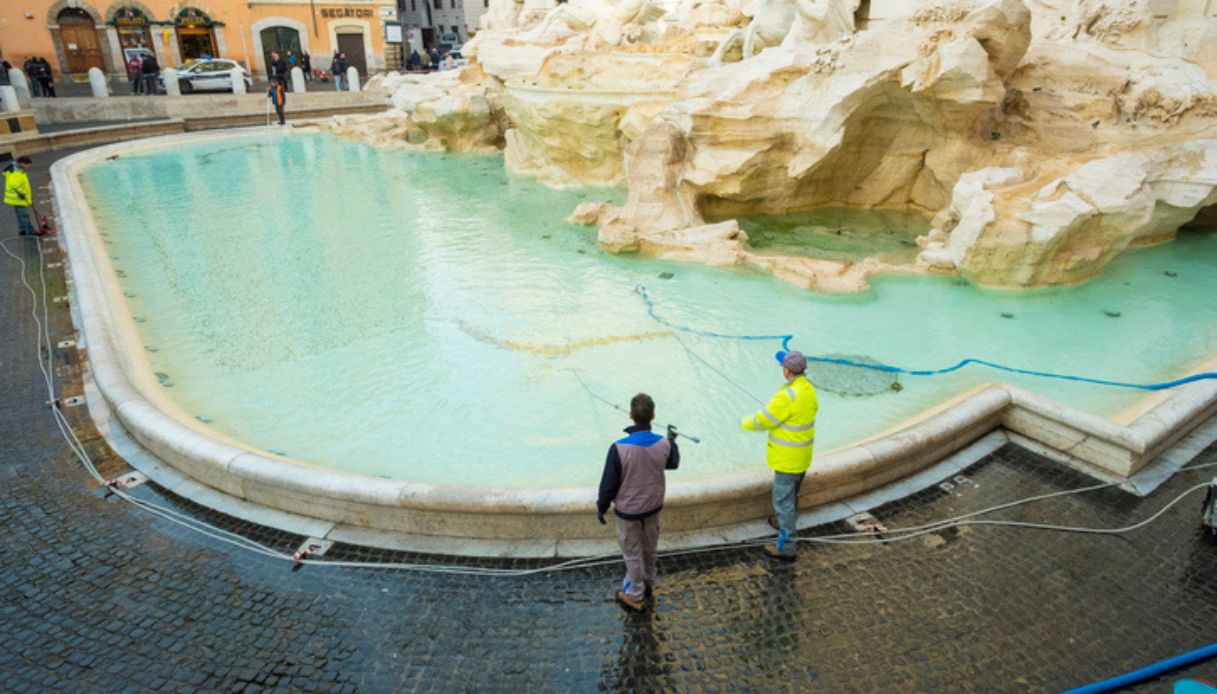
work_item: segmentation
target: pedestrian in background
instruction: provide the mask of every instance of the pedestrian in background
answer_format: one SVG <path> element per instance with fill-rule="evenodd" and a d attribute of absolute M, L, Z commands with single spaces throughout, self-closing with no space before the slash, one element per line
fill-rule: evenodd
<path fill-rule="evenodd" d="M 798 494 L 813 455 L 818 398 L 814 387 L 805 375 L 807 360 L 800 351 L 779 351 L 775 356 L 781 367 L 786 382 L 764 407 L 752 416 L 743 418 L 740 425 L 744 430 L 768 431 L 766 463 L 775 472 L 771 498 L 775 514 L 769 518 L 769 524 L 778 531 L 777 543 L 765 545 L 764 550 L 768 555 L 787 560 L 795 560 L 798 511 Z"/>
<path fill-rule="evenodd" d="M 2 57 L 0 57 L 0 86 L 11 86 L 11 80 L 9 76 L 9 72 L 12 68 L 12 64 Z"/>
<path fill-rule="evenodd" d="M 136 95 L 142 93 L 142 61 L 138 53 L 132 53 L 126 65 L 131 85 L 131 94 Z"/>
<path fill-rule="evenodd" d="M 141 70 L 144 83 L 144 88 L 145 94 L 152 95 L 157 95 L 159 91 L 157 83 L 160 67 L 154 55 L 149 52 L 143 56 L 141 64 Z"/>
<path fill-rule="evenodd" d="M 37 68 L 36 59 L 32 56 L 25 60 L 22 66 L 22 70 L 27 78 L 28 85 L 31 92 L 31 96 L 36 97 L 42 96 L 40 81 L 36 78 Z"/>
<path fill-rule="evenodd" d="M 286 87 L 286 81 L 287 65 L 278 52 L 272 51 L 270 55 L 271 61 L 269 67 L 269 81 L 276 81 L 280 84 Z"/>
<path fill-rule="evenodd" d="M 344 54 L 335 50 L 330 69 L 334 82 L 336 91 L 342 91 L 343 80 L 346 75 L 346 70 L 349 67 Z"/>
<path fill-rule="evenodd" d="M 660 526 L 660 516 L 666 492 L 665 471 L 678 469 L 680 459 L 675 430 L 669 426 L 666 438 L 650 431 L 655 407 L 651 397 L 640 392 L 630 402 L 630 416 L 634 424 L 624 430 L 628 435 L 609 447 L 600 484 L 597 506 L 597 518 L 601 524 L 606 524 L 605 515 L 611 504 L 617 517 L 617 529 L 619 544 L 626 567 L 623 588 L 616 593 L 617 600 L 627 608 L 640 612 L 645 610 L 645 598 L 652 594 L 657 577 L 657 549 Z"/>
<path fill-rule="evenodd" d="M 27 172 L 32 163 L 31 159 L 27 156 L 21 156 L 15 162 L 11 162 L 3 169 L 4 185 L 4 203 L 12 207 L 16 216 L 19 235 L 24 236 L 35 235 L 35 230 L 29 216 L 29 208 L 32 203 L 32 191 Z"/>
<path fill-rule="evenodd" d="M 38 57 L 36 61 L 38 65 L 38 71 L 37 80 L 44 96 L 57 97 L 53 82 L 53 72 L 50 63 L 44 58 Z"/>
<path fill-rule="evenodd" d="M 312 71 L 311 55 L 306 50 L 301 57 L 301 67 L 305 77 L 306 81 L 311 82 L 314 78 Z"/>

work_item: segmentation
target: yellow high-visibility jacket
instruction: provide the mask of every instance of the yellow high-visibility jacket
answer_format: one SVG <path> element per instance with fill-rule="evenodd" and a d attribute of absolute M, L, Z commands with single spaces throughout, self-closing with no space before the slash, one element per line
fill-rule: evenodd
<path fill-rule="evenodd" d="M 815 388 L 805 376 L 800 374 L 781 387 L 771 400 L 754 415 L 745 418 L 740 422 L 743 430 L 768 431 L 767 464 L 775 471 L 792 474 L 804 473 L 809 468 L 813 453 L 815 433 L 815 421 L 818 409 L 818 401 Z"/>
<path fill-rule="evenodd" d="M 29 179 L 25 171 L 18 167 L 14 169 L 6 169 L 3 173 L 5 182 L 4 203 L 8 205 L 25 207 L 31 204 L 32 197 Z M 19 194 L 25 195 L 23 199 Z"/>

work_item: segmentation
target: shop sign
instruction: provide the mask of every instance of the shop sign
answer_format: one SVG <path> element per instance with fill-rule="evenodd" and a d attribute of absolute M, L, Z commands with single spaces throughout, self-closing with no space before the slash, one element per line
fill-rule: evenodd
<path fill-rule="evenodd" d="M 373 10 L 369 8 L 341 7 L 343 8 L 324 8 L 320 10 L 321 17 L 330 19 L 343 18 L 370 18 L 374 16 Z"/>
<path fill-rule="evenodd" d="M 213 24 L 208 16 L 195 8 L 186 8 L 179 13 L 175 21 L 177 25 L 182 26 L 209 25 Z"/>
<path fill-rule="evenodd" d="M 115 13 L 113 24 L 120 27 L 143 27 L 148 24 L 148 20 L 143 14 L 141 10 L 133 8 L 124 8 Z"/>

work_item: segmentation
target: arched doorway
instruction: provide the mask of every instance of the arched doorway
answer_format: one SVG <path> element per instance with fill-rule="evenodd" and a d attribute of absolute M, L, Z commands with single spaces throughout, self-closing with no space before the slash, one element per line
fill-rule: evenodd
<path fill-rule="evenodd" d="M 56 18 L 65 59 L 67 72 L 75 78 L 86 76 L 90 68 L 95 67 L 105 70 L 99 36 L 96 27 L 96 20 L 84 10 L 77 8 L 68 8 L 61 11 Z"/>
<path fill-rule="evenodd" d="M 152 53 L 153 47 L 152 40 L 149 28 L 151 21 L 140 8 L 124 7 L 116 10 L 110 23 L 114 26 L 123 64 L 134 54 Z"/>
<path fill-rule="evenodd" d="M 296 56 L 302 55 L 302 50 L 299 32 L 295 29 L 283 26 L 274 26 L 263 29 L 259 32 L 264 60 L 263 65 L 268 66 L 268 73 L 271 62 L 270 54 L 277 51 L 286 63 L 287 60 L 287 51 L 291 50 Z"/>
<path fill-rule="evenodd" d="M 216 23 L 204 13 L 194 8 L 188 7 L 179 12 L 175 20 L 175 24 L 181 59 L 185 61 L 206 57 L 218 57 L 216 39 L 214 29 Z"/>

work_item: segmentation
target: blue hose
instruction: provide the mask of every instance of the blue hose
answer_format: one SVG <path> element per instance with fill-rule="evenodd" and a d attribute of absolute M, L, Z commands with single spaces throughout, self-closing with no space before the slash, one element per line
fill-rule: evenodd
<path fill-rule="evenodd" d="M 937 376 L 956 372 L 972 364 L 1006 372 L 1028 376 L 1115 387 L 1152 391 L 1164 390 L 1199 381 L 1217 379 L 1217 372 L 1201 372 L 1170 381 L 1146 384 L 1125 382 L 1018 368 L 975 358 L 966 358 L 951 366 L 939 369 L 918 370 L 877 363 L 865 363 L 842 358 L 806 355 L 807 361 L 848 366 L 911 376 Z M 756 341 L 781 340 L 781 350 L 790 350 L 789 343 L 794 338 L 794 334 L 774 335 L 735 335 L 706 331 L 674 323 L 658 315 L 655 310 L 655 305 L 644 285 L 635 285 L 635 290 L 645 302 L 648 315 L 657 322 L 673 330 L 709 338 Z"/>
<path fill-rule="evenodd" d="M 1217 642 L 1208 646 L 1158 662 L 1151 665 L 1110 679 L 1069 690 L 1064 694 L 1096 694 L 1102 692 L 1106 692 L 1129 686 L 1163 673 L 1198 662 L 1202 661 L 1217 655 Z"/>

